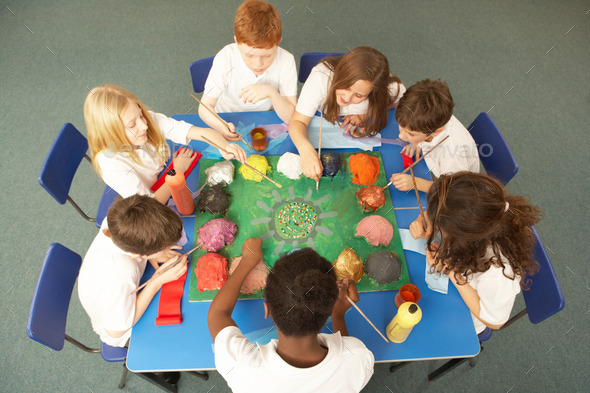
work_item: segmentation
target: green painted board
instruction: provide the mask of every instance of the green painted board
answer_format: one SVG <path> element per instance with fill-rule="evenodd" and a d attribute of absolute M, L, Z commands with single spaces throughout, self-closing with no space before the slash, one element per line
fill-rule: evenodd
<path fill-rule="evenodd" d="M 386 285 L 379 285 L 365 274 L 357 285 L 359 292 L 364 292 L 399 289 L 402 285 L 409 282 L 409 276 L 390 195 L 386 190 L 386 204 L 375 213 L 362 211 L 355 194 L 362 186 L 354 185 L 348 167 L 348 158 L 355 153 L 341 153 L 342 169 L 333 179 L 321 178 L 319 191 L 315 191 L 316 181 L 303 177 L 297 180 L 292 180 L 276 171 L 279 156 L 267 156 L 272 171 L 268 176 L 283 186 L 279 188 L 267 180 L 256 182 L 244 179 L 238 171 L 240 164 L 236 163 L 234 181 L 226 187 L 230 200 L 230 206 L 225 217 L 235 223 L 239 229 L 233 243 L 223 248 L 218 252 L 228 260 L 228 265 L 236 257 L 241 255 L 241 246 L 248 237 L 263 237 L 262 250 L 265 256 L 264 261 L 269 268 L 283 254 L 295 248 L 314 247 L 318 253 L 331 261 L 335 260 L 344 248 L 353 248 L 362 261 L 375 252 L 383 250 L 391 251 L 400 258 L 402 265 L 402 274 L 399 280 Z M 317 210 L 318 216 L 315 226 L 308 237 L 297 239 L 284 239 L 274 231 L 274 215 L 283 205 L 292 201 L 310 204 Z M 392 223 L 394 230 L 393 239 L 387 247 L 376 247 L 368 244 L 364 237 L 355 237 L 356 226 L 361 219 L 373 214 L 379 214 Z M 196 262 L 206 252 L 202 250 L 197 250 L 193 255 L 190 272 L 190 282 L 189 301 L 209 301 L 213 299 L 218 290 L 201 292 L 197 291 Z M 223 218 L 223 215 L 197 212 L 195 219 L 195 231 L 213 218 Z M 380 152 L 366 152 L 379 159 L 380 171 L 376 184 L 381 185 L 387 184 Z M 205 183 L 206 176 L 203 171 L 220 160 L 201 160 L 200 167 L 199 187 Z M 240 294 L 240 299 L 262 298 L 264 293 L 260 292 L 250 295 Z"/>

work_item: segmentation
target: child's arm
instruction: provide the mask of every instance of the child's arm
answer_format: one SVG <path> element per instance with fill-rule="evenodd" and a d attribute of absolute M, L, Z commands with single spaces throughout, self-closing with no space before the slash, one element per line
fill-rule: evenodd
<path fill-rule="evenodd" d="M 217 98 L 210 97 L 206 95 L 203 95 L 198 110 L 199 117 L 210 127 L 220 133 L 227 140 L 236 142 L 240 140 L 242 136 L 235 132 L 235 127 L 232 123 L 228 123 L 230 130 L 226 127 L 224 123 L 215 116 L 206 108 L 202 104 L 207 105 L 210 109 L 214 110 L 215 106 L 217 102 Z"/>
<path fill-rule="evenodd" d="M 242 260 L 236 269 L 231 275 L 216 295 L 211 304 L 208 314 L 208 325 L 211 337 L 214 343 L 217 334 L 227 326 L 237 326 L 231 316 L 239 295 L 240 289 L 246 277 L 255 266 L 262 260 L 263 256 L 261 249 L 262 240 L 259 238 L 249 238 L 244 243 L 242 247 Z"/>
<path fill-rule="evenodd" d="M 176 152 L 173 156 L 174 169 L 178 172 L 182 172 L 183 173 L 189 168 L 191 163 L 196 159 L 196 154 L 191 149 L 183 147 Z M 171 198 L 171 193 L 166 183 L 164 183 L 158 190 L 154 192 L 154 198 L 164 205 Z"/>
<path fill-rule="evenodd" d="M 229 155 L 224 152 L 220 150 L 220 154 L 227 160 L 236 159 L 242 163 L 246 161 L 247 159 L 245 151 L 239 146 L 235 144 L 229 144 L 225 138 L 217 132 L 213 130 L 206 128 L 202 128 L 193 126 L 189 130 L 187 137 L 191 139 L 205 141 L 203 137 L 205 137 L 213 142 L 218 145 L 222 147 L 230 153 Z"/>
<path fill-rule="evenodd" d="M 334 334 L 339 331 L 342 336 L 348 336 L 348 333 L 344 316 L 346 312 L 351 306 L 351 305 L 346 296 L 350 297 L 355 303 L 360 300 L 355 281 L 347 279 L 344 279 L 338 282 L 339 294 L 338 298 L 335 304 L 331 315 Z"/>
<path fill-rule="evenodd" d="M 247 86 L 242 89 L 239 94 L 239 98 L 245 103 L 249 102 L 250 103 L 255 104 L 263 99 L 269 98 L 274 109 L 281 120 L 286 123 L 289 124 L 295 110 L 296 102 L 296 96 L 290 97 L 280 95 L 278 91 L 269 85 L 264 85 L 252 84 L 254 85 Z"/>
<path fill-rule="evenodd" d="M 295 111 L 290 123 L 289 124 L 289 134 L 301 157 L 301 162 L 303 173 L 307 177 L 318 181 L 322 174 L 323 168 L 317 152 L 307 138 L 307 128 L 312 118 Z"/>
<path fill-rule="evenodd" d="M 155 295 L 165 283 L 178 279 L 187 271 L 187 257 L 183 255 L 181 260 L 178 264 L 148 283 L 138 295 L 136 299 L 134 319 L 133 319 L 132 327 L 139 321 Z M 105 329 L 108 335 L 115 338 L 123 336 L 127 331 L 111 331 Z M 177 261 L 179 257 L 174 257 L 160 267 L 156 272 L 161 269 L 166 269 L 171 264 Z"/>
<path fill-rule="evenodd" d="M 392 175 L 390 179 L 395 188 L 401 191 L 406 191 L 413 190 L 414 186 L 411 175 L 398 173 Z M 419 177 L 415 177 L 416 185 L 419 191 L 427 193 L 434 182 Z"/>

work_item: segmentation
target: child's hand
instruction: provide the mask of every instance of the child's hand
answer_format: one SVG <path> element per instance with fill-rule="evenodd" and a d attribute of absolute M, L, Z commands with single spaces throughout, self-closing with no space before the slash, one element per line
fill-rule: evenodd
<path fill-rule="evenodd" d="M 242 250 L 242 260 L 239 265 L 246 264 L 251 269 L 263 259 L 263 254 L 261 249 L 262 241 L 260 238 L 249 238 L 243 243 Z"/>
<path fill-rule="evenodd" d="M 227 144 L 229 145 L 225 146 L 225 150 L 231 154 L 226 154 L 225 152 L 220 150 L 220 154 L 227 160 L 235 159 L 241 162 L 242 163 L 246 162 L 247 158 L 245 151 L 241 147 L 236 144 Z"/>
<path fill-rule="evenodd" d="M 411 176 L 406 174 L 393 174 L 390 180 L 392 180 L 391 181 L 395 188 L 401 191 L 408 191 L 413 189 L 414 187 Z"/>
<path fill-rule="evenodd" d="M 432 230 L 431 226 L 428 224 L 427 220 L 424 220 L 422 215 L 419 215 L 417 219 L 411 223 L 409 230 L 411 234 L 414 239 L 423 238 L 427 238 L 430 234 Z"/>
<path fill-rule="evenodd" d="M 410 157 L 413 157 L 415 154 L 415 158 L 418 159 L 421 151 L 420 147 L 417 144 L 411 143 L 402 148 L 401 153 L 404 153 Z"/>
<path fill-rule="evenodd" d="M 166 262 L 171 259 L 181 255 L 177 250 L 182 249 L 182 246 L 173 245 L 168 248 L 161 251 L 153 255 L 149 258 L 150 262 L 154 262 L 157 264 Z M 157 269 L 157 265 L 153 267 Z"/>
<path fill-rule="evenodd" d="M 346 312 L 351 306 L 351 305 L 346 296 L 347 296 L 356 303 L 360 300 L 355 281 L 350 279 L 338 280 L 339 295 L 337 300 L 334 306 L 332 311 L 332 315 L 343 316 Z"/>
<path fill-rule="evenodd" d="M 323 167 L 319 158 L 317 151 L 309 144 L 309 148 L 303 149 L 300 151 L 302 171 L 305 176 L 314 180 L 318 181 L 321 176 L 323 171 Z"/>
<path fill-rule="evenodd" d="M 434 251 L 426 250 L 426 260 L 429 266 L 434 267 L 437 271 L 444 272 L 445 265 L 441 262 L 436 263 L 436 251 L 437 251 L 439 247 L 437 243 L 436 242 L 432 242 L 430 247 L 434 249 Z"/>
<path fill-rule="evenodd" d="M 175 171 L 180 172 L 184 174 L 196 157 L 196 153 L 191 150 L 191 149 L 183 147 L 177 151 L 173 158 L 173 162 Z"/>
<path fill-rule="evenodd" d="M 187 256 L 181 255 L 183 256 L 178 256 L 171 259 L 159 267 L 155 274 L 159 271 L 163 271 L 155 280 L 159 286 L 172 281 L 176 280 L 182 276 L 187 270 Z M 173 264 L 180 259 L 180 262 L 174 266 L 168 269 L 169 266 Z"/>
<path fill-rule="evenodd" d="M 221 135 L 229 142 L 236 142 L 242 139 L 242 135 L 235 132 L 235 127 L 233 123 L 227 123 L 228 127 L 223 126 L 221 130 Z"/>
<path fill-rule="evenodd" d="M 355 135 L 355 130 L 358 130 L 360 135 L 364 135 L 365 133 L 364 127 L 361 127 L 365 122 L 367 118 L 367 115 L 348 115 L 343 117 L 343 122 L 340 127 L 345 134 Z"/>
<path fill-rule="evenodd" d="M 239 97 L 244 103 L 248 103 L 255 104 L 263 99 L 270 98 L 272 94 L 277 91 L 269 85 L 260 85 L 254 84 L 243 88 L 240 92 Z"/>

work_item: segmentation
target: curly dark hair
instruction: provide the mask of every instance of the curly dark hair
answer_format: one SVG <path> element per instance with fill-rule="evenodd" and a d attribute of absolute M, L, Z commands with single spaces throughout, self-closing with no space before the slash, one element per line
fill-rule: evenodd
<path fill-rule="evenodd" d="M 531 205 L 526 197 L 509 195 L 498 181 L 486 175 L 467 172 L 460 172 L 450 175 L 443 175 L 433 183 L 428 193 L 428 217 L 432 224 L 433 230 L 427 240 L 428 251 L 435 252 L 437 265 L 440 261 L 446 266 L 442 271 L 446 274 L 453 273 L 458 284 L 465 284 L 473 273 L 487 271 L 492 265 L 501 266 L 506 278 L 515 279 L 506 273 L 506 265 L 510 265 L 514 274 L 521 276 L 521 286 L 526 288 L 525 273 L 532 274 L 537 271 L 538 265 L 534 259 L 533 252 L 535 241 L 530 227 L 539 221 L 542 212 L 536 207 Z M 438 233 L 442 234 L 442 240 L 438 248 L 432 246 Z M 484 258 L 490 245 L 494 255 L 490 258 Z"/>
<path fill-rule="evenodd" d="M 279 330 L 287 336 L 304 336 L 319 333 L 332 311 L 333 307 L 337 300 L 339 292 L 336 275 L 331 263 L 309 247 L 288 253 L 277 260 L 268 276 L 265 291 L 265 298 L 274 322 Z"/>

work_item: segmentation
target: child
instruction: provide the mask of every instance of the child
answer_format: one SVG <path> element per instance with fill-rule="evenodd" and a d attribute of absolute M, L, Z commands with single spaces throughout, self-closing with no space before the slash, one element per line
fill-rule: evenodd
<path fill-rule="evenodd" d="M 440 80 L 433 80 L 425 79 L 408 88 L 401 99 L 395 115 L 399 126 L 399 139 L 411 143 L 401 150 L 405 153 L 418 159 L 421 151 L 426 153 L 448 136 L 447 140 L 424 158 L 426 164 L 434 180 L 442 175 L 463 171 L 479 172 L 479 157 L 476 144 L 468 131 L 453 115 L 454 103 L 447 84 Z M 393 174 L 391 178 L 392 183 L 398 190 L 405 191 L 413 189 L 412 175 L 402 174 Z M 419 191 L 427 192 L 431 185 L 432 181 L 416 177 L 416 184 Z"/>
<path fill-rule="evenodd" d="M 202 103 L 220 112 L 264 111 L 274 109 L 283 122 L 289 123 L 296 104 L 297 88 L 297 79 L 296 64 L 293 55 L 278 46 L 282 39 L 281 16 L 271 4 L 256 0 L 247 0 L 238 8 L 234 23 L 234 43 L 225 46 L 215 57 L 204 88 Z M 200 105 L 198 113 L 204 122 L 231 140 L 238 140 L 239 136 L 235 132 L 235 126 L 230 122 L 231 133 L 226 126 Z"/>
<path fill-rule="evenodd" d="M 157 179 L 158 174 L 162 171 L 169 156 L 169 150 L 165 139 L 169 139 L 177 143 L 186 144 L 192 139 L 202 140 L 203 135 L 225 148 L 232 154 L 222 153 L 226 159 L 235 158 L 243 162 L 247 159 L 243 149 L 234 144 L 230 144 L 217 133 L 212 130 L 196 127 L 184 122 L 175 120 L 158 113 L 147 110 L 141 101 L 130 92 L 116 85 L 108 84 L 91 89 L 84 103 L 84 115 L 88 133 L 88 140 L 93 166 L 103 181 L 124 198 L 138 193 L 153 196 L 164 204 L 170 197 L 170 191 L 164 183 L 154 194 L 150 189 Z M 196 155 L 189 149 L 183 148 L 173 158 L 175 171 L 185 173 Z"/>
<path fill-rule="evenodd" d="M 338 283 L 331 263 L 311 249 L 299 249 L 283 256 L 277 260 L 268 276 L 265 292 L 265 317 L 272 316 L 278 335 L 278 340 L 272 340 L 268 345 L 258 346 L 246 339 L 231 317 L 242 283 L 247 275 L 262 258 L 261 239 L 250 238 L 242 245 L 243 259 L 213 300 L 208 315 L 209 330 L 215 345 L 215 361 L 217 369 L 234 392 L 359 392 L 373 375 L 374 356 L 360 340 L 348 336 L 343 315 L 350 306 L 346 294 L 357 302 L 359 298 L 354 281 L 344 280 Z M 323 334 L 319 333 L 330 315 L 332 319 L 333 334 Z"/>
<path fill-rule="evenodd" d="M 318 180 L 323 170 L 317 152 L 307 138 L 307 128 L 316 111 L 322 111 L 326 120 L 334 124 L 339 120 L 339 116 L 344 116 L 342 127 L 346 133 L 353 135 L 358 127 L 357 134 L 361 136 L 374 136 L 388 124 L 388 109 L 396 107 L 405 89 L 399 78 L 390 72 L 387 58 L 377 50 L 367 47 L 357 47 L 343 56 L 327 58 L 314 67 L 304 85 L 294 114 L 289 127 L 289 133 L 301 156 L 302 168 L 305 176 Z"/>
<path fill-rule="evenodd" d="M 538 222 L 541 212 L 523 197 L 508 195 L 500 183 L 487 175 L 461 172 L 450 175 L 443 175 L 434 182 L 428 193 L 427 223 L 429 228 L 424 231 L 420 217 L 411 224 L 410 231 L 414 238 L 427 237 L 427 261 L 432 267 L 447 274 L 470 310 L 478 334 L 487 328 L 498 329 L 508 320 L 516 296 L 520 291 L 525 271 L 534 272 L 536 268 L 532 250 L 535 242 L 530 227 Z M 438 232 L 443 236 L 439 245 L 433 239 Z"/>
<path fill-rule="evenodd" d="M 182 276 L 187 269 L 186 258 L 173 250 L 175 242 L 181 238 L 182 222 L 178 215 L 170 209 L 149 196 L 134 195 L 125 199 L 117 200 L 109 210 L 100 230 L 85 256 L 78 278 L 78 292 L 81 303 L 91 320 L 93 329 L 107 345 L 124 347 L 130 336 L 132 326 L 140 319 L 154 296 L 165 283 L 175 280 Z M 167 269 L 169 265 L 177 261 L 180 256 L 182 261 L 146 285 L 138 294 L 132 293 L 138 286 L 148 259 L 157 262 L 166 262 L 159 269 Z"/>

